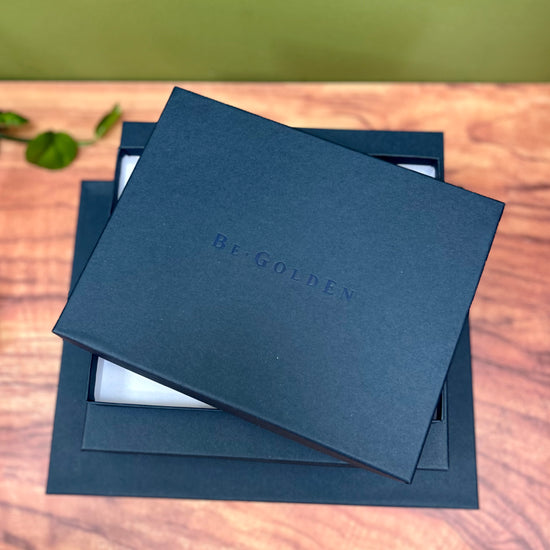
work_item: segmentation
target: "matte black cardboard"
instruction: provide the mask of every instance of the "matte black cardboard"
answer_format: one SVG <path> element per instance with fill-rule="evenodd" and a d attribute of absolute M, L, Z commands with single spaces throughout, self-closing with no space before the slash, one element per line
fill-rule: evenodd
<path fill-rule="evenodd" d="M 448 375 L 449 467 L 448 471 L 418 470 L 412 483 L 407 485 L 354 467 L 314 466 L 230 459 L 119 452 L 82 451 L 81 444 L 87 410 L 88 383 L 93 355 L 68 343 L 64 343 L 59 382 L 47 491 L 54 494 L 81 494 L 94 495 L 249 500 L 402 506 L 477 508 L 477 492 L 468 323 L 466 323 L 456 348 Z M 115 185 L 108 182 L 83 182 L 73 269 L 73 282 L 77 279 L 110 214 Z M 143 427 L 136 437 L 141 437 L 146 431 Z"/>
<path fill-rule="evenodd" d="M 90 401 L 87 405 L 86 419 L 82 441 L 82 449 L 121 452 L 137 452 L 250 459 L 304 463 L 345 465 L 340 460 L 319 452 L 220 410 L 171 407 L 132 406 Z M 347 147 L 366 154 L 374 152 L 384 158 L 413 165 L 432 166 L 436 177 L 442 178 L 443 162 L 443 136 L 439 133 L 303 129 L 301 130 L 336 143 L 345 143 Z M 419 460 L 418 468 L 446 470 L 448 466 L 447 417 L 446 393 L 444 389 Z M 155 125 L 151 123 L 133 123 L 123 123 L 121 142 L 116 169 L 116 182 L 121 182 L 124 162 L 126 156 L 140 155 Z M 88 395 L 95 394 L 92 386 Z M 93 387 L 94 374 L 90 379 Z"/>
<path fill-rule="evenodd" d="M 411 482 L 441 389 L 502 211 L 503 204 L 365 156 L 251 114 L 176 88 L 168 103 L 122 197 L 56 325 L 55 333 L 119 364 L 211 404 L 345 460 Z"/>

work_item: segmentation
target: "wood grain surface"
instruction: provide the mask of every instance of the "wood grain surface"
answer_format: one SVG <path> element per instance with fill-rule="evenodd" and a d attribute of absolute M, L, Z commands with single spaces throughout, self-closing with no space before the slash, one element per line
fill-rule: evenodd
<path fill-rule="evenodd" d="M 21 144 L 0 141 L 0 547 L 25 549 L 66 548 L 338 549 L 343 548 L 380 549 L 550 548 L 550 85 L 340 84 L 231 84 L 189 83 L 187 88 L 291 125 L 336 128 L 445 131 L 446 180 L 508 203 L 471 312 L 474 385 L 480 495 L 480 511 L 431 510 L 284 504 L 89 497 L 45 496 L 45 489 L 61 347 L 61 343 L 50 331 L 64 305 L 69 279 L 81 179 L 112 179 L 120 126 L 97 145 L 84 149 L 73 166 L 54 173 L 25 164 Z M 122 105 L 125 120 L 156 121 L 172 87 L 171 83 L 70 83 L 0 82 L 0 110 L 14 109 L 34 121 L 31 130 L 67 129 L 82 139 L 89 137 L 98 118 L 117 101 Z"/>

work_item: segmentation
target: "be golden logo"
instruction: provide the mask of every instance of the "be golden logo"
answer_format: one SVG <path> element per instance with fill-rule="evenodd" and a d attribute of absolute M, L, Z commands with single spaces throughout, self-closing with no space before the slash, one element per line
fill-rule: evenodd
<path fill-rule="evenodd" d="M 339 284 L 334 280 L 321 277 L 313 273 L 288 265 L 283 261 L 274 261 L 271 256 L 267 251 L 258 251 L 251 254 L 243 250 L 239 244 L 235 243 L 230 243 L 227 236 L 221 233 L 218 233 L 212 243 L 213 247 L 219 250 L 224 250 L 232 256 L 252 257 L 255 267 L 265 270 L 271 271 L 292 283 L 305 285 L 321 292 L 325 295 L 335 297 L 349 303 L 354 295 L 354 291 L 345 286 Z"/>

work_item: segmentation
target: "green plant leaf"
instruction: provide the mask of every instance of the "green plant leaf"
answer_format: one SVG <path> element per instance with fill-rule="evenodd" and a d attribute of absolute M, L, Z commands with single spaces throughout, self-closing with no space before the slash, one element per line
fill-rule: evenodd
<path fill-rule="evenodd" d="M 100 121 L 96 127 L 95 131 L 95 135 L 97 139 L 102 138 L 112 127 L 116 123 L 120 117 L 122 113 L 119 105 L 117 103 L 111 111 L 104 116 Z"/>
<path fill-rule="evenodd" d="M 12 127 L 16 127 L 21 126 L 30 122 L 24 117 L 14 112 L 5 111 L 5 112 L 0 111 L 0 128 Z"/>
<path fill-rule="evenodd" d="M 48 131 L 37 136 L 28 143 L 26 151 L 26 159 L 31 163 L 49 169 L 59 169 L 68 166 L 75 158 L 78 152 L 78 144 L 71 136 L 65 133 Z"/>

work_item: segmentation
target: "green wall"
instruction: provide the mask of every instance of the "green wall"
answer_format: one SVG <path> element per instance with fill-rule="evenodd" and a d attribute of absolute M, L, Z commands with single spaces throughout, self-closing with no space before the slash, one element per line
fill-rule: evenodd
<path fill-rule="evenodd" d="M 426 81 L 550 81 L 550 0 L 302 0 L 186 0 L 3 0 L 0 12 L 0 79 L 156 79 L 179 80 L 328 80 L 378 81 L 387 80 Z"/>

